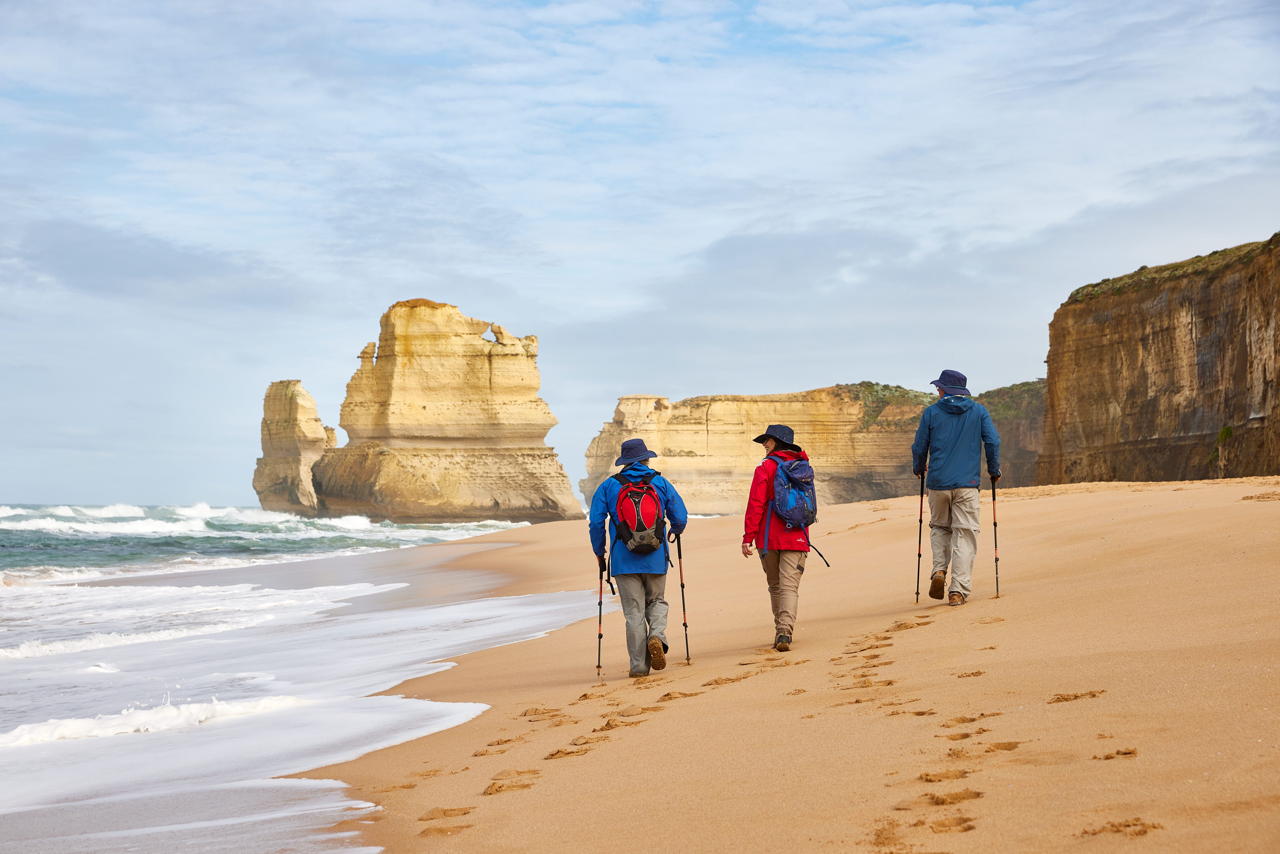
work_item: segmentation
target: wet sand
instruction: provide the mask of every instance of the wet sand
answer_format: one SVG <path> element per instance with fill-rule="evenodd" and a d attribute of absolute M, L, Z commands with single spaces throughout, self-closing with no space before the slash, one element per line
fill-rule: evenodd
<path fill-rule="evenodd" d="M 395 694 L 491 704 L 492 710 L 461 726 L 306 775 L 347 781 L 354 797 L 381 804 L 383 812 L 339 826 L 388 851 L 518 852 L 660 850 L 861 850 L 875 852 L 1280 850 L 1280 624 L 1275 580 L 1280 564 L 1280 477 L 1207 482 L 1034 487 L 1000 492 L 1001 598 L 993 598 L 990 491 L 985 492 L 973 598 L 960 608 L 928 599 L 928 537 L 919 604 L 915 604 L 916 497 L 825 507 L 814 537 L 834 566 L 811 559 L 802 588 L 794 650 L 774 653 L 767 593 L 758 561 L 739 555 L 740 519 L 693 520 L 684 542 L 692 663 L 685 665 L 679 587 L 671 574 L 670 666 L 644 680 L 627 679 L 621 613 L 606 614 L 604 684 L 595 679 L 596 614 L 544 638 L 466 655 L 455 669 L 403 683 Z M 594 566 L 582 521 L 542 525 L 480 539 L 516 545 L 465 555 L 450 567 L 511 573 L 507 594 L 594 587 Z"/>

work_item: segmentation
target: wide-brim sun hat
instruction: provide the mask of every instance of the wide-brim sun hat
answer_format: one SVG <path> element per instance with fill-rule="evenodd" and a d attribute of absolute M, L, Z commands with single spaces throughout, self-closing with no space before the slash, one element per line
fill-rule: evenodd
<path fill-rule="evenodd" d="M 969 396 L 971 394 L 967 387 L 967 376 L 957 371 L 948 369 L 942 371 L 938 378 L 929 383 L 940 388 L 948 394 Z"/>
<path fill-rule="evenodd" d="M 648 449 L 643 439 L 634 438 L 626 440 L 621 444 L 620 455 L 615 461 L 614 465 L 624 466 L 659 456 L 654 452 Z"/>
<path fill-rule="evenodd" d="M 777 442 L 780 449 L 797 451 L 801 448 L 794 443 L 794 430 L 787 425 L 775 424 L 767 427 L 765 432 L 755 438 L 754 442 L 763 444 L 766 439 L 772 438 Z"/>

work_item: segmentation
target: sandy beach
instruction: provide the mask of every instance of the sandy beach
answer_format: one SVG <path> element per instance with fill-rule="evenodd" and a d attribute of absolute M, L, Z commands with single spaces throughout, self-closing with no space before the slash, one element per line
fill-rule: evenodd
<path fill-rule="evenodd" d="M 912 497 L 824 508 L 814 536 L 834 566 L 811 560 L 802 589 L 795 645 L 789 654 L 773 652 L 767 596 L 758 561 L 738 555 L 740 519 L 693 520 L 684 541 L 692 664 L 685 665 L 678 586 L 671 579 L 670 666 L 646 679 L 628 680 L 620 612 L 605 617 L 605 680 L 595 679 L 595 613 L 543 638 L 466 655 L 450 670 L 403 683 L 390 693 L 492 706 L 466 724 L 306 775 L 347 781 L 354 797 L 380 804 L 382 811 L 339 827 L 391 852 L 438 850 L 501 852 L 656 849 L 919 852 L 1116 850 L 1273 851 L 1280 847 L 1280 682 L 1275 671 L 1280 642 L 1273 577 L 1280 564 L 1280 477 L 1178 483 L 1053 485 L 1000 492 L 1001 598 L 993 598 L 990 491 L 984 493 L 982 538 L 973 598 L 961 608 L 914 597 L 917 500 Z M 502 571 L 511 578 L 503 594 L 581 589 L 595 582 L 584 522 L 546 524 L 483 538 L 513 546 L 467 554 L 452 568 Z"/>

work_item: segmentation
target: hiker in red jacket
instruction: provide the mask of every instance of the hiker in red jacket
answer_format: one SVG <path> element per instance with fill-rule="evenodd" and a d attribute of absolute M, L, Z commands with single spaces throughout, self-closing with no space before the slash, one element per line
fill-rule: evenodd
<path fill-rule="evenodd" d="M 793 636 L 798 602 L 798 589 L 810 546 L 807 528 L 788 527 L 773 509 L 774 485 L 778 464 L 772 457 L 788 460 L 808 460 L 807 454 L 794 443 L 794 431 L 786 425 L 770 425 L 764 433 L 753 440 L 764 445 L 767 456 L 755 470 L 745 513 L 743 538 L 741 548 L 744 557 L 751 557 L 753 542 L 760 550 L 760 560 L 767 580 L 775 626 L 774 650 L 789 651 Z"/>

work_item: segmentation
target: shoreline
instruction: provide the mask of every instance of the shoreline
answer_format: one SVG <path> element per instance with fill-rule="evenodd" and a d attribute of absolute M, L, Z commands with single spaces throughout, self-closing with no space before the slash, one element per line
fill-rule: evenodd
<path fill-rule="evenodd" d="M 1277 491 L 1280 477 L 1220 481 L 1062 485 L 1001 490 L 1002 598 L 991 600 L 989 494 L 985 494 L 974 597 L 960 609 L 913 601 L 915 496 L 824 508 L 816 538 L 834 566 L 809 565 L 793 653 L 773 654 L 765 590 L 757 562 L 737 555 L 740 519 L 695 520 L 684 540 L 693 665 L 684 665 L 678 589 L 670 584 L 669 668 L 642 680 L 626 680 L 620 612 L 605 616 L 605 685 L 595 685 L 593 613 L 537 639 L 461 655 L 449 670 L 408 680 L 383 693 L 488 705 L 491 709 L 457 727 L 295 776 L 345 781 L 351 798 L 376 803 L 383 811 L 333 827 L 395 854 L 431 838 L 453 851 L 620 850 L 618 817 L 582 805 L 617 803 L 628 767 L 651 770 L 659 805 L 655 841 L 705 840 L 699 851 L 771 844 L 905 852 L 919 845 L 977 851 L 994 843 L 1045 851 L 1156 834 L 1164 850 L 1195 850 L 1203 839 L 1234 840 L 1238 850 L 1260 850 L 1280 836 L 1279 750 L 1264 721 L 1236 720 L 1231 731 L 1266 737 L 1255 767 L 1228 780 L 1210 754 L 1197 791 L 1206 805 L 1193 823 L 1182 820 L 1194 806 L 1166 779 L 1152 789 L 1152 770 L 1167 776 L 1175 762 L 1157 746 L 1161 729 L 1183 729 L 1165 672 L 1233 670 L 1235 681 L 1213 687 L 1210 709 L 1181 711 L 1217 737 L 1207 740 L 1240 764 L 1243 741 L 1223 735 L 1224 702 L 1256 712 L 1280 701 L 1273 683 L 1256 678 L 1280 647 L 1280 632 L 1266 623 L 1269 611 L 1248 592 L 1247 569 L 1220 556 L 1251 545 L 1250 567 L 1280 561 L 1274 528 L 1280 503 L 1245 497 Z M 596 580 L 582 521 L 568 521 L 473 538 L 469 545 L 502 540 L 514 546 L 469 554 L 441 564 L 447 570 L 500 571 L 506 579 L 490 596 L 588 588 Z M 1253 627 L 1254 665 L 1240 665 L 1238 650 L 1226 656 L 1201 624 L 1220 611 Z M 1195 570 L 1222 577 L 1209 593 L 1181 566 L 1193 551 Z M 780 825 L 759 820 L 764 805 L 794 817 Z"/>
<path fill-rule="evenodd" d="M 26 691 L 8 695 L 15 724 L 3 749 L 6 767 L 25 786 L 6 790 L 2 816 L 9 842 L 34 852 L 169 851 L 172 840 L 203 849 L 275 850 L 297 840 L 324 847 L 336 838 L 324 828 L 368 804 L 348 798 L 343 786 L 290 777 L 295 771 L 360 755 L 448 727 L 484 711 L 480 704 L 441 704 L 401 698 L 385 690 L 405 678 L 451 668 L 453 659 L 469 651 L 530 639 L 559 626 L 588 598 L 580 594 L 518 598 L 499 595 L 500 574 L 448 570 L 446 559 L 498 548 L 499 543 L 438 543 L 447 550 L 426 553 L 410 548 L 246 566 L 118 576 L 77 583 L 20 585 L 6 591 L 15 608 L 37 608 L 28 619 L 98 619 L 78 635 L 21 645 L 0 663 Z M 156 823 L 155 804 L 194 823 Z M 79 696 L 78 704 L 38 706 L 44 696 Z"/>

